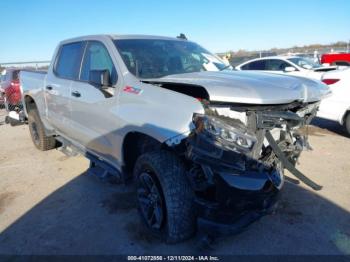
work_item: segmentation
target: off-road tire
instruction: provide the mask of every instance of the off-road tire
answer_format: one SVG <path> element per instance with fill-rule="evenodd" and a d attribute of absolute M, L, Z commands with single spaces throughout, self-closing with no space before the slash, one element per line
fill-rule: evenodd
<path fill-rule="evenodd" d="M 149 172 L 156 181 L 160 189 L 164 205 L 164 215 L 162 226 L 158 229 L 151 228 L 148 224 L 146 219 L 141 210 L 140 201 L 139 204 L 139 210 L 143 221 L 153 234 L 165 242 L 170 244 L 180 242 L 189 238 L 196 232 L 196 217 L 194 207 L 193 209 L 194 194 L 187 178 L 183 164 L 179 158 L 170 152 L 162 150 L 157 151 L 146 153 L 140 156 L 137 161 L 134 168 L 134 177 L 137 183 L 137 188 L 139 188 L 141 182 L 140 175 L 145 172 Z"/>
<path fill-rule="evenodd" d="M 42 151 L 45 151 L 53 149 L 56 147 L 56 141 L 54 137 L 52 136 L 48 136 L 46 135 L 44 127 L 39 115 L 37 109 L 31 109 L 28 113 L 28 124 L 31 137 L 32 140 L 36 148 Z"/>

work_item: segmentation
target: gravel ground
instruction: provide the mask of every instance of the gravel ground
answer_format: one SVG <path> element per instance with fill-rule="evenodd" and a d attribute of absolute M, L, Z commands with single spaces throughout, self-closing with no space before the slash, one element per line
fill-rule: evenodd
<path fill-rule="evenodd" d="M 165 254 L 199 254 L 203 252 L 199 244 L 198 237 L 177 245 L 166 245 L 151 237 L 143 227 L 138 216 L 131 186 L 115 185 L 109 184 L 87 174 L 88 161 L 82 157 L 69 158 L 56 150 L 45 152 L 36 151 L 30 139 L 27 126 L 11 127 L 7 125 L 0 125 L 0 254 L 148 254 L 152 255 Z M 276 212 L 261 219 L 241 234 L 216 240 L 211 246 L 206 248 L 206 252 L 214 255 L 223 254 L 350 254 L 350 140 L 336 123 L 325 121 L 317 121 L 315 126 L 310 127 L 310 141 L 314 150 L 303 154 L 300 160 L 299 169 L 324 187 L 321 191 L 315 192 L 301 185 L 294 185 L 286 183 L 280 204 Z"/>

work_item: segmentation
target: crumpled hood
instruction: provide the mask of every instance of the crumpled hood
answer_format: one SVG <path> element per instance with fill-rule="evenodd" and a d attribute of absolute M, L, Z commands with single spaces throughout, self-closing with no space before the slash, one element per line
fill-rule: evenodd
<path fill-rule="evenodd" d="M 168 76 L 151 80 L 151 82 L 178 83 L 190 84 L 202 86 L 207 90 L 211 101 L 242 103 L 253 104 L 282 104 L 295 101 L 310 102 L 318 101 L 331 93 L 328 86 L 318 81 L 300 77 L 273 74 L 258 72 L 236 71 L 225 71 L 215 72 L 203 71 L 205 72 L 188 73 Z"/>

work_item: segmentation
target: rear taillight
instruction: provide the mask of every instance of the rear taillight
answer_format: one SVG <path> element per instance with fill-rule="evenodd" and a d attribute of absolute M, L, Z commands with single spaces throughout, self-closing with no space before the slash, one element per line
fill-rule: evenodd
<path fill-rule="evenodd" d="M 322 79 L 322 82 L 328 85 L 331 85 L 336 83 L 341 79 Z"/>

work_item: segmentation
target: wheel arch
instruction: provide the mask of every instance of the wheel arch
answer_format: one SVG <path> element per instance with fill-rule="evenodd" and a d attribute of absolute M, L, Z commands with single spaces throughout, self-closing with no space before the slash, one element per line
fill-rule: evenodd
<path fill-rule="evenodd" d="M 25 113 L 26 117 L 28 117 L 28 112 L 32 109 L 37 108 L 36 102 L 35 101 L 33 97 L 29 95 L 25 95 L 23 101 L 24 99 L 24 108 L 23 106 Z"/>
<path fill-rule="evenodd" d="M 127 133 L 123 140 L 121 153 L 122 153 L 123 164 L 123 168 L 127 171 L 132 171 L 138 157 L 142 154 L 151 151 L 156 150 L 168 147 L 165 143 L 151 136 L 141 132 L 135 131 L 131 131 Z"/>
<path fill-rule="evenodd" d="M 38 111 L 39 115 L 40 116 L 44 126 L 46 135 L 56 135 L 54 129 L 44 116 L 45 110 L 44 108 L 41 108 L 40 103 L 38 104 L 34 97 L 26 93 L 23 98 L 23 104 L 24 102 L 23 108 L 26 119 L 28 119 L 28 114 L 31 110 L 35 109 Z"/>

